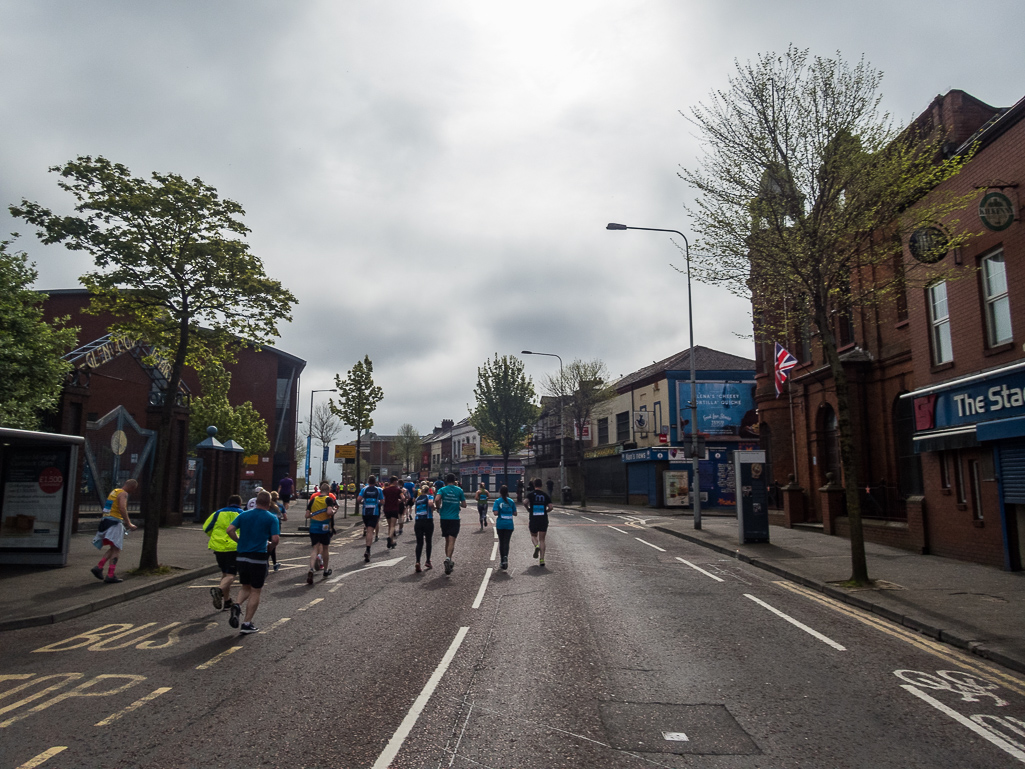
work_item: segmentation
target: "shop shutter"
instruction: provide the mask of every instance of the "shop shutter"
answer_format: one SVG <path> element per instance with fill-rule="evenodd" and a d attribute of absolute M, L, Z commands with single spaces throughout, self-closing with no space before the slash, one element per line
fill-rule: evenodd
<path fill-rule="evenodd" d="M 1025 441 L 1005 442 L 1000 448 L 1001 475 L 1003 486 L 1004 502 L 1010 504 L 1025 504 Z"/>

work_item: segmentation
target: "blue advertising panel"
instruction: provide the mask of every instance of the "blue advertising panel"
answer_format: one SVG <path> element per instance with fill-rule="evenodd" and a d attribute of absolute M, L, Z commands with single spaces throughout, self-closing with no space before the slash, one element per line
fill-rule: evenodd
<path fill-rule="evenodd" d="M 989 377 L 973 377 L 971 381 L 942 390 L 914 397 L 915 426 L 917 431 L 947 428 L 1025 415 L 1025 368 Z"/>
<path fill-rule="evenodd" d="M 757 415 L 755 408 L 755 381 L 728 381 L 701 381 L 696 384 L 698 431 L 699 435 L 721 436 L 756 437 Z M 690 382 L 677 380 L 677 391 L 679 408 L 678 423 L 681 434 L 690 434 Z"/>

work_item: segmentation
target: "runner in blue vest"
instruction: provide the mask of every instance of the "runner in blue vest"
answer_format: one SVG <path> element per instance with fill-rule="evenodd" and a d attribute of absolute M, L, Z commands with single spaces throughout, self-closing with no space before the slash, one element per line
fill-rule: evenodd
<path fill-rule="evenodd" d="M 376 476 L 371 475 L 368 479 L 368 483 L 360 492 L 357 499 L 357 505 L 361 505 L 362 518 L 365 528 L 365 540 L 366 548 L 364 556 L 365 563 L 370 561 L 371 546 L 374 540 L 381 513 L 381 505 L 383 500 L 381 490 L 376 484 Z"/>
<path fill-rule="evenodd" d="M 414 531 L 416 538 L 416 558 L 415 569 L 417 573 L 421 572 L 421 555 L 426 544 L 426 561 L 424 566 L 425 570 L 432 570 L 431 557 L 434 528 L 433 507 L 432 503 L 433 495 L 429 494 L 430 486 L 424 484 L 414 502 L 415 519 L 414 524 Z"/>
<path fill-rule="evenodd" d="M 516 502 L 508 496 L 508 488 L 505 484 L 500 489 L 500 495 L 496 500 L 492 509 L 496 516 L 495 529 L 499 542 L 499 551 L 501 562 L 501 569 L 507 570 L 511 536 L 514 529 L 514 518 L 517 514 Z"/>
<path fill-rule="evenodd" d="M 450 473 L 445 477 L 446 485 L 437 491 L 434 504 L 439 511 L 441 532 L 445 540 L 445 575 L 451 574 L 454 567 L 452 557 L 460 525 L 460 510 L 466 507 L 466 499 L 463 490 L 455 484 L 455 475 Z"/>

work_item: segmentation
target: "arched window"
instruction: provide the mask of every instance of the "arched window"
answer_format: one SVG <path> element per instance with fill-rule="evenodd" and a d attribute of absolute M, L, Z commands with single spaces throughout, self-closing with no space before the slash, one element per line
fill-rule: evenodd
<path fill-rule="evenodd" d="M 818 409 L 817 428 L 817 461 L 820 473 L 820 480 L 822 484 L 826 484 L 826 472 L 833 472 L 833 483 L 843 483 L 840 468 L 839 439 L 836 413 L 830 404 L 824 404 Z"/>

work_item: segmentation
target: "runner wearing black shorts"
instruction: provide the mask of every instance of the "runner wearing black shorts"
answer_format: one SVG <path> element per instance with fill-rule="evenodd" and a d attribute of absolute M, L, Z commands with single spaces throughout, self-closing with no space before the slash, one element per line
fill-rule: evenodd
<path fill-rule="evenodd" d="M 275 547 L 279 541 L 280 525 L 278 519 L 269 510 L 271 498 L 268 492 L 262 491 L 257 494 L 255 507 L 237 516 L 228 527 L 226 534 L 238 544 L 236 561 L 241 588 L 237 601 L 230 606 L 229 626 L 239 629 L 242 634 L 258 633 L 258 629 L 252 622 L 260 602 L 261 594 L 267 575 L 268 544 Z M 246 604 L 244 623 L 238 624 L 242 613 L 241 605 Z"/>
<path fill-rule="evenodd" d="M 445 542 L 445 575 L 451 574 L 455 564 L 452 557 L 460 526 L 459 518 L 461 509 L 466 507 L 466 499 L 463 491 L 455 482 L 455 474 L 449 473 L 446 477 L 446 485 L 437 491 L 434 502 L 435 507 L 439 510 L 440 526 L 441 532 Z"/>
<path fill-rule="evenodd" d="M 365 541 L 366 547 L 364 558 L 366 562 L 370 561 L 371 546 L 374 540 L 380 517 L 381 504 L 383 500 L 381 490 L 376 484 L 376 476 L 370 475 L 366 486 L 361 490 L 357 498 L 357 505 L 361 506 L 362 519 L 365 527 Z"/>
<path fill-rule="evenodd" d="M 526 503 L 528 515 L 528 526 L 534 549 L 533 558 L 539 558 L 539 567 L 545 567 L 546 534 L 549 526 L 549 513 L 552 508 L 550 496 L 542 490 L 542 483 L 541 479 L 534 479 L 534 490 L 527 497 Z"/>
<path fill-rule="evenodd" d="M 416 538 L 416 553 L 415 572 L 421 572 L 421 555 L 426 547 L 426 560 L 423 568 L 428 570 L 432 569 L 431 558 L 433 533 L 435 528 L 434 524 L 432 498 L 429 494 L 430 486 L 424 485 L 414 502 L 415 512 L 414 531 Z"/>
<path fill-rule="evenodd" d="M 387 521 L 388 533 L 386 547 L 390 549 L 397 546 L 397 539 L 399 532 L 399 526 L 404 507 L 403 498 L 404 488 L 399 486 L 397 476 L 391 476 L 388 485 L 381 490 L 383 501 L 383 510 Z"/>

